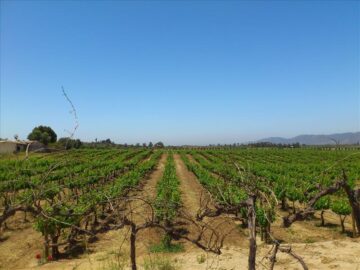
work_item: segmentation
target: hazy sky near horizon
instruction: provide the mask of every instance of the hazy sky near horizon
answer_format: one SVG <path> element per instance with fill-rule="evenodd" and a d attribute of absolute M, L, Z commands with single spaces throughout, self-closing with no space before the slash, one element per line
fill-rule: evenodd
<path fill-rule="evenodd" d="M 120 143 L 137 143 L 162 141 L 166 144 L 199 144 L 243 142 L 271 136 L 291 137 L 301 134 L 321 134 L 360 131 L 359 57 L 360 3 L 355 1 L 157 1 L 1 1 L 0 26 L 0 137 L 11 138 L 18 133 L 23 140 L 35 125 L 50 125 L 60 137 L 67 135 L 65 131 L 74 125 L 69 105 L 61 94 L 62 84 L 77 110 L 80 125 L 75 137 L 88 141 L 109 138 Z"/>

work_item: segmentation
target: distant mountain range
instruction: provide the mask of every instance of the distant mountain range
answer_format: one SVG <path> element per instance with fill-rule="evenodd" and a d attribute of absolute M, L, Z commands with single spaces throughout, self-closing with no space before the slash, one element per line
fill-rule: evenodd
<path fill-rule="evenodd" d="M 292 138 L 272 137 L 261 139 L 256 142 L 268 142 L 276 144 L 288 144 L 297 143 L 309 145 L 316 145 L 341 144 L 356 144 L 360 142 L 360 132 L 350 133 L 344 133 L 325 135 L 300 135 Z"/>

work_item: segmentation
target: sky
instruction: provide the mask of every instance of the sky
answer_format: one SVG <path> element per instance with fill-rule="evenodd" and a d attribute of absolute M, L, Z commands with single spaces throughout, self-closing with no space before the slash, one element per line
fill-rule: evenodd
<path fill-rule="evenodd" d="M 47 125 L 53 128 L 59 137 L 67 136 L 67 130 L 73 129 L 74 121 L 70 106 L 62 94 L 62 85 L 76 108 L 79 124 L 75 137 L 87 141 L 110 139 L 119 143 L 137 143 L 163 141 L 166 145 L 198 144 L 202 145 L 251 141 L 272 136 L 292 137 L 301 134 L 325 134 L 360 131 L 359 58 L 360 2 L 354 1 L 127 1 L 1 1 L 0 24 L 0 138 L 12 138 L 16 134 L 24 140 L 36 125 Z"/>

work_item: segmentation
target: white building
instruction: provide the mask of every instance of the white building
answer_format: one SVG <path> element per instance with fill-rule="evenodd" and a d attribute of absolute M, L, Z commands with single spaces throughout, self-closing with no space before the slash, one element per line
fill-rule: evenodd
<path fill-rule="evenodd" d="M 37 151 L 41 149 L 44 149 L 44 145 L 43 144 L 36 141 L 17 141 L 3 140 L 5 141 L 0 141 L 0 154 L 16 153 L 21 151 L 25 151 L 28 145 L 29 145 L 29 151 Z"/>

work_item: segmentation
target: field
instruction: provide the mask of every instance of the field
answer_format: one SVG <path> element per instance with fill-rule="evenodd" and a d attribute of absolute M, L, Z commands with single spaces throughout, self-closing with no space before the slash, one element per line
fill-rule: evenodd
<path fill-rule="evenodd" d="M 208 269 L 245 269 L 253 263 L 257 269 L 303 269 L 302 262 L 310 269 L 360 269 L 360 151 L 356 149 L 285 148 L 183 149 L 152 149 L 139 147 L 122 149 L 78 149 L 46 154 L 32 154 L 27 160 L 23 155 L 8 155 L 0 157 L 0 269 Z"/>

